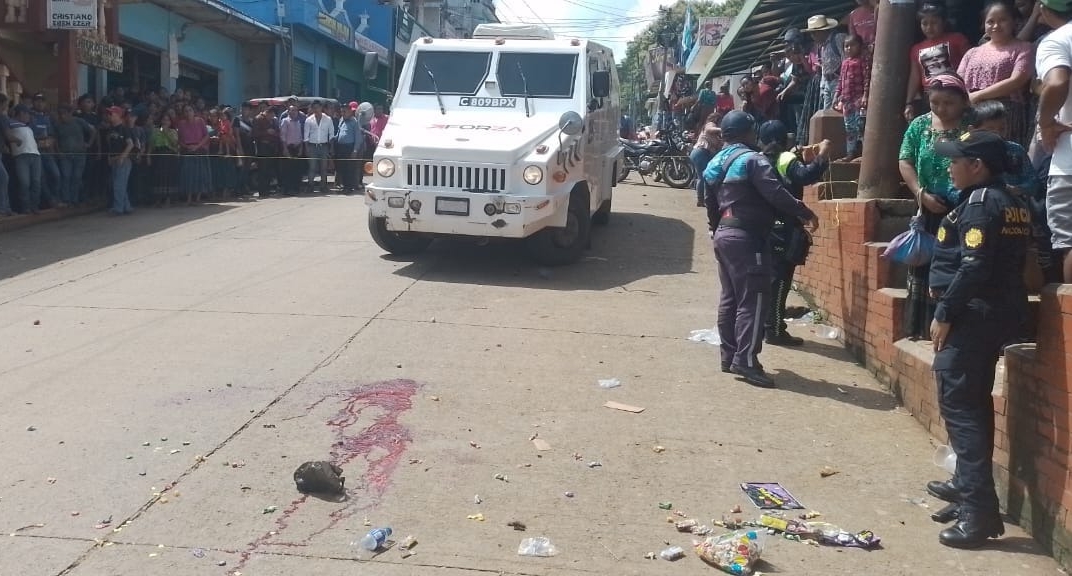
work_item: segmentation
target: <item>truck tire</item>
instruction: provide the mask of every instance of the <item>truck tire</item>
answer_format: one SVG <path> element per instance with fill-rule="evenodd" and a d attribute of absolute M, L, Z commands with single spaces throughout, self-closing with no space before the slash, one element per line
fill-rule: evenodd
<path fill-rule="evenodd" d="M 393 255 L 413 255 L 424 251 L 432 242 L 431 238 L 417 235 L 413 233 L 404 233 L 389 231 L 386 227 L 386 219 L 382 217 L 375 217 L 369 213 L 368 228 L 373 240 L 382 249 Z"/>
<path fill-rule="evenodd" d="M 600 206 L 592 217 L 592 223 L 601 226 L 605 226 L 609 224 L 612 207 L 612 198 L 607 198 Z"/>
<path fill-rule="evenodd" d="M 592 217 L 589 211 L 589 191 L 583 188 L 577 188 L 570 194 L 566 226 L 561 228 L 547 228 L 536 233 L 528 239 L 527 246 L 533 259 L 541 265 L 556 266 L 575 263 L 582 257 L 585 250 L 590 245 Z"/>

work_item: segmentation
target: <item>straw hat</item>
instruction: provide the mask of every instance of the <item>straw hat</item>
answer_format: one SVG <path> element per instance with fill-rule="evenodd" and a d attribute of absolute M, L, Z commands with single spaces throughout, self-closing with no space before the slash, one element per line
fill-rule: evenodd
<path fill-rule="evenodd" d="M 838 27 L 838 21 L 823 15 L 816 15 L 808 18 L 807 24 L 807 28 L 802 29 L 803 32 L 813 32 L 829 30 Z"/>

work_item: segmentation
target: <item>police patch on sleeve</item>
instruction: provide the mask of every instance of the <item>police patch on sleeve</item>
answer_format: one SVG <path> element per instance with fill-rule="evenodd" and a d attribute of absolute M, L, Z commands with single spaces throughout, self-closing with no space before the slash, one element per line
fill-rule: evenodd
<path fill-rule="evenodd" d="M 969 229 L 965 235 L 964 240 L 965 246 L 969 248 L 974 249 L 980 246 L 984 240 L 983 232 L 978 228 L 972 227 L 974 228 Z"/>
<path fill-rule="evenodd" d="M 946 229 L 944 226 L 940 226 L 937 232 L 937 242 L 944 243 L 946 236 Z"/>

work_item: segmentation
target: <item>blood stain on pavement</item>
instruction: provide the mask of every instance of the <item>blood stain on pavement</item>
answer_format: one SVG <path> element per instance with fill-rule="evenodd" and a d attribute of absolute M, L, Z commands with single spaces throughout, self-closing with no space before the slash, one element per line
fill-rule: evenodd
<path fill-rule="evenodd" d="M 333 399 L 342 399 L 343 407 L 325 423 L 334 431 L 335 439 L 329 452 L 331 461 L 344 468 L 359 458 L 363 458 L 367 466 L 356 482 L 347 482 L 351 489 L 358 485 L 363 489 L 361 498 L 349 498 L 342 506 L 328 515 L 328 522 L 297 542 L 276 541 L 288 527 L 290 520 L 309 498 L 303 495 L 284 508 L 276 519 L 274 529 L 251 542 L 241 554 L 240 562 L 228 571 L 232 573 L 244 567 L 253 553 L 265 546 L 304 547 L 314 537 L 331 529 L 342 521 L 378 504 L 389 487 L 392 476 L 412 440 L 409 430 L 399 422 L 401 415 L 412 407 L 414 397 L 421 385 L 411 380 L 397 379 L 358 386 L 345 392 L 326 396 L 307 407 L 308 412 Z M 354 430 L 361 421 L 369 422 L 365 427 Z"/>

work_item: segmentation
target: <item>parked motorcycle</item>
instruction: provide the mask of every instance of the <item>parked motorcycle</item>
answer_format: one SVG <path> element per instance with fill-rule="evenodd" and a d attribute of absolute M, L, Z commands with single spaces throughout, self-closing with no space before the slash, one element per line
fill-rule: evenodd
<path fill-rule="evenodd" d="M 643 182 L 647 184 L 646 177 L 651 175 L 662 176 L 662 180 L 671 187 L 681 189 L 689 187 L 694 181 L 696 176 L 694 167 L 688 156 L 691 145 L 683 132 L 676 130 L 671 130 L 666 133 L 666 138 L 653 140 L 645 143 L 637 143 L 622 139 L 619 139 L 624 149 L 623 162 L 618 171 L 618 182 L 622 181 L 634 170 L 641 176 Z"/>

